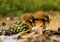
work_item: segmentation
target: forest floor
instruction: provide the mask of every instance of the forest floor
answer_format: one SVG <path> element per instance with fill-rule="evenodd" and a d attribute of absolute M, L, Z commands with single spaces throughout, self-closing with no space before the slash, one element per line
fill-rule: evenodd
<path fill-rule="evenodd" d="M 60 20 L 60 13 L 58 12 L 54 12 L 50 11 L 52 12 L 47 12 L 50 19 L 50 23 L 49 26 L 47 26 L 48 29 L 56 31 L 58 30 L 59 27 L 60 29 L 60 22 L 59 24 Z M 9 27 L 15 23 L 18 19 L 18 17 L 12 17 L 14 18 L 9 17 L 5 17 L 7 18 L 0 18 L 0 27 L 4 21 L 5 22 L 7 27 Z M 52 38 L 55 39 L 54 35 Z M 38 13 L 39 13 L 39 12 L 38 11 Z M 43 38 L 44 38 L 44 37 L 43 36 Z M 59 39 L 60 39 L 60 38 L 59 37 Z"/>

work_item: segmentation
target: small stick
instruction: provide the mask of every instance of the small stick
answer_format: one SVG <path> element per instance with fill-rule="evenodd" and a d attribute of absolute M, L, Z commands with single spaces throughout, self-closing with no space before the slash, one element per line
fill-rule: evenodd
<path fill-rule="evenodd" d="M 17 38 L 17 37 L 22 35 L 22 34 L 27 32 L 31 30 L 30 28 L 29 30 L 21 32 L 15 35 L 9 36 L 5 36 L 5 38 L 8 37 L 13 38 Z"/>

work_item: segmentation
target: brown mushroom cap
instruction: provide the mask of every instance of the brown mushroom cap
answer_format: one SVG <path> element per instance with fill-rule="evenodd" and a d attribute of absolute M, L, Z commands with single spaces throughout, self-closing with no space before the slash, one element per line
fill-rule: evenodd
<path fill-rule="evenodd" d="M 47 13 L 41 11 L 40 13 L 39 11 L 34 14 L 34 19 L 39 19 L 37 20 L 42 19 L 43 19 L 47 22 L 49 22 L 49 18 L 47 14 Z"/>
<path fill-rule="evenodd" d="M 21 17 L 21 21 L 25 24 L 30 28 L 34 27 L 33 26 L 33 23 L 32 25 L 34 18 L 32 15 L 33 14 L 25 14 Z"/>
<path fill-rule="evenodd" d="M 25 14 L 21 17 L 21 21 L 24 21 L 22 20 L 27 21 L 33 20 L 34 16 L 33 18 L 32 14 L 27 14 L 29 13 Z"/>

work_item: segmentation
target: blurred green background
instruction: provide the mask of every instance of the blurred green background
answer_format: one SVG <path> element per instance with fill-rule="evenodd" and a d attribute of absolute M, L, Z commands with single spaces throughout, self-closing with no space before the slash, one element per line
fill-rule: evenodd
<path fill-rule="evenodd" d="M 42 11 L 60 11 L 60 0 L 0 0 L 0 17 L 7 16 L 16 16 L 20 17 L 23 13 L 27 12 L 31 12 Z"/>

